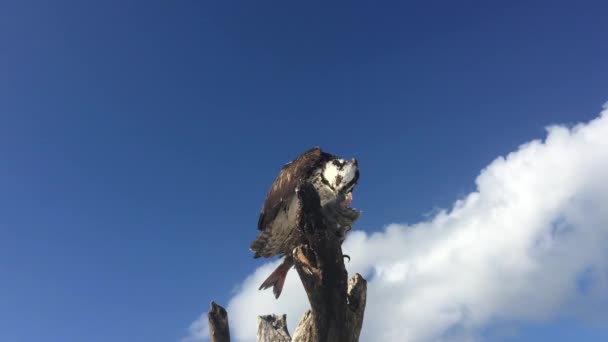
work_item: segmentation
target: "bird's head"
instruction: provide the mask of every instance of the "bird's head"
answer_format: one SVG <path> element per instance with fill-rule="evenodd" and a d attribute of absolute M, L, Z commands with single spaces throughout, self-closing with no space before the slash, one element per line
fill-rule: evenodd
<path fill-rule="evenodd" d="M 333 158 L 325 163 L 322 174 L 323 183 L 331 188 L 336 195 L 346 195 L 351 192 L 352 192 L 357 183 L 359 176 L 358 164 L 356 159 L 347 160 L 338 158 Z"/>

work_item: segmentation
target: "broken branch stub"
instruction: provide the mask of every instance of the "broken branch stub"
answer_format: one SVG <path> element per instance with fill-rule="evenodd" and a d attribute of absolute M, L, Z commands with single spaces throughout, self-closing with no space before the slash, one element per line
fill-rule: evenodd
<path fill-rule="evenodd" d="M 290 342 L 291 338 L 287 329 L 286 316 L 285 314 L 280 317 L 276 315 L 272 315 L 258 316 L 258 329 L 256 339 L 256 341 L 288 342 Z"/>
<path fill-rule="evenodd" d="M 210 339 L 211 342 L 230 342 L 230 336 L 228 319 L 226 310 L 221 306 L 212 301 L 210 310 L 208 312 L 208 316 Z"/>

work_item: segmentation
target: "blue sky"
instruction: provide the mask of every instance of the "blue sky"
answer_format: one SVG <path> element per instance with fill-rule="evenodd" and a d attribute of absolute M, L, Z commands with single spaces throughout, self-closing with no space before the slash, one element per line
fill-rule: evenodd
<path fill-rule="evenodd" d="M 0 10 L 0 341 L 177 341 L 187 334 L 188 325 L 213 301 L 227 303 L 242 280 L 262 264 L 248 250 L 267 189 L 282 165 L 315 144 L 344 157 L 358 157 L 362 174 L 353 205 L 365 211 L 355 228 L 368 232 L 379 231 L 389 223 L 415 223 L 475 189 L 475 178 L 487 164 L 529 140 L 545 137 L 545 125 L 587 122 L 595 117 L 608 97 L 607 5 L 599 0 L 576 4 L 558 1 L 474 2 L 334 2 L 203 2 L 105 1 L 94 4 L 75 1 L 3 1 Z M 574 319 L 558 318 L 544 322 L 514 322 L 518 341 L 573 341 L 580 333 L 594 341 L 608 339 L 608 331 Z M 499 340 L 488 326 L 486 340 Z"/>

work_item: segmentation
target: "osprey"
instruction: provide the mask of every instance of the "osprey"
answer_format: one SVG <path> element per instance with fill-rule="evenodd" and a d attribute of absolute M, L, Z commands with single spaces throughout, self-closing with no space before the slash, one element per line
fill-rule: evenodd
<path fill-rule="evenodd" d="M 319 196 L 324 216 L 333 218 L 338 228 L 338 234 L 342 240 L 360 213 L 348 207 L 352 200 L 352 192 L 359 178 L 357 159 L 346 160 L 322 151 L 318 146 L 305 152 L 294 160 L 283 167 L 268 191 L 258 222 L 259 233 L 256 239 L 251 243 L 250 248 L 255 254 L 255 258 L 263 257 L 268 258 L 278 255 L 285 256 L 284 260 L 262 284 L 259 289 L 266 289 L 272 287 L 275 298 L 279 298 L 288 271 L 293 265 L 292 250 L 299 245 L 300 237 L 297 226 L 299 201 L 296 191 L 301 182 L 308 182 L 313 185 Z"/>

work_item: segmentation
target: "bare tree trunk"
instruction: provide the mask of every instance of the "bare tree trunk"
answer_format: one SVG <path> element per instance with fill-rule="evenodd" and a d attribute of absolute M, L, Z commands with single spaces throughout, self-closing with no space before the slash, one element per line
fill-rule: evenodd
<path fill-rule="evenodd" d="M 210 336 L 210 342 L 230 342 L 230 336 L 228 319 L 226 310 L 212 301 L 210 310 L 208 312 L 208 316 Z"/>
<path fill-rule="evenodd" d="M 357 273 L 347 284 L 347 273 L 345 268 L 341 246 L 342 241 L 337 222 L 355 221 L 359 214 L 347 213 L 328 212 L 325 207 L 321 208 L 319 195 L 311 184 L 303 183 L 297 191 L 300 200 L 299 221 L 299 232 L 301 236 L 301 244 L 293 250 L 295 267 L 305 288 L 311 307 L 304 315 L 291 339 L 286 327 L 286 316 L 279 317 L 274 315 L 260 316 L 258 320 L 257 342 L 358 342 L 365 311 L 367 282 Z M 228 324 L 225 312 L 223 308 L 226 332 L 226 339 L 214 339 L 214 334 L 220 336 L 217 323 L 212 323 L 212 313 L 215 303 L 212 302 L 212 309 L 209 313 L 209 321 L 212 342 L 229 341 Z"/>
<path fill-rule="evenodd" d="M 316 341 L 320 342 L 329 341 L 344 342 L 357 341 L 361 327 L 361 322 L 353 318 L 349 310 L 347 274 L 343 261 L 344 257 L 341 250 L 341 241 L 337 233 L 338 229 L 333 220 L 328 219 L 328 216 L 323 214 L 318 194 L 311 184 L 305 183 L 299 188 L 298 195 L 300 199 L 301 207 L 299 221 L 303 244 L 295 249 L 293 253 L 296 268 L 306 291 L 311 307 L 311 314 L 305 316 L 301 324 L 303 329 L 294 334 L 294 341 Z M 365 304 L 365 297 L 357 299 L 359 304 Z M 356 279 L 362 279 L 359 275 Z"/>
<path fill-rule="evenodd" d="M 358 274 L 357 274 L 349 281 L 348 290 L 348 308 L 346 316 L 347 320 L 346 326 L 349 333 L 348 341 L 358 341 L 362 326 L 366 301 L 366 295 L 367 281 Z M 311 310 L 308 310 L 304 315 L 293 333 L 292 342 L 311 342 L 315 341 L 315 325 Z"/>

